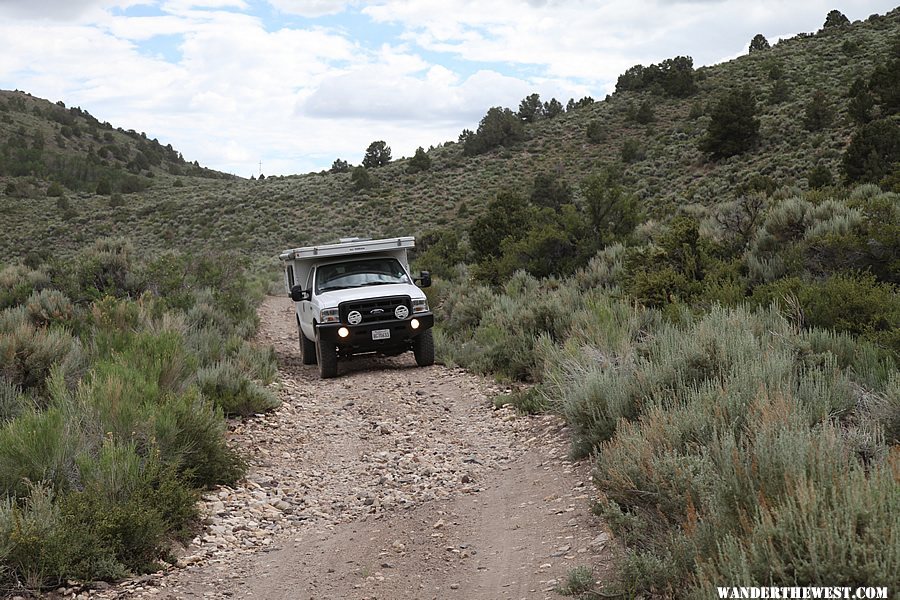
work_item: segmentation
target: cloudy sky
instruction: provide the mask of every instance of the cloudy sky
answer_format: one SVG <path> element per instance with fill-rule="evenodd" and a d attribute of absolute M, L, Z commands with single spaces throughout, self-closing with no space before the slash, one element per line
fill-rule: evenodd
<path fill-rule="evenodd" d="M 413 154 L 415 148 L 455 139 L 463 128 L 474 128 L 489 106 L 516 107 L 523 97 L 534 92 L 563 101 L 588 95 L 600 99 L 613 89 L 617 76 L 631 65 L 656 62 L 677 55 L 691 55 L 696 66 L 718 63 L 744 53 L 752 36 L 760 32 L 771 41 L 820 28 L 828 11 L 836 7 L 853 20 L 894 9 L 896 0 L 593 0 L 379 0 L 372 2 L 332 0 L 0 0 L 0 89 L 17 89 L 84 109 L 116 126 L 141 131 L 179 149 L 188 160 L 246 177 L 262 172 L 268 175 L 299 173 L 328 168 L 336 157 L 358 164 L 371 140 L 386 140 L 396 158 Z"/>

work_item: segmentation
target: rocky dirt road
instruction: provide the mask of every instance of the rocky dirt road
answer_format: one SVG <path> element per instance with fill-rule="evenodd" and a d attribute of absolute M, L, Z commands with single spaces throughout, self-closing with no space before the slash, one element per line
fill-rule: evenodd
<path fill-rule="evenodd" d="M 205 530 L 181 554 L 177 566 L 92 595 L 105 598 L 416 599 L 501 599 L 562 598 L 554 589 L 575 566 L 587 565 L 602 573 L 609 559 L 609 538 L 589 512 L 591 489 L 587 464 L 567 461 L 568 442 L 565 427 L 554 417 L 518 417 L 510 408 L 493 409 L 491 399 L 503 389 L 463 371 L 439 366 L 417 369 L 411 355 L 392 359 L 364 359 L 341 364 L 338 378 L 319 382 L 315 368 L 300 365 L 291 302 L 284 298 L 268 298 L 261 307 L 260 343 L 272 344 L 278 351 L 280 372 L 277 387 L 283 404 L 275 412 L 232 423 L 231 442 L 242 449 L 251 463 L 248 478 L 235 488 L 223 488 L 204 496 Z"/>

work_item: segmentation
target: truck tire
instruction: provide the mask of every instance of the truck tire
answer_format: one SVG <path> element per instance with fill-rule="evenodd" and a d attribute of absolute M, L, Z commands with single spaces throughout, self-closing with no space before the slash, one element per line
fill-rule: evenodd
<path fill-rule="evenodd" d="M 317 360 L 316 353 L 316 346 L 315 342 L 308 340 L 303 333 L 298 324 L 299 345 L 301 354 L 301 361 L 303 365 L 311 365 L 316 364 Z"/>
<path fill-rule="evenodd" d="M 413 351 L 417 365 L 421 367 L 430 366 L 434 364 L 435 358 L 434 344 L 432 330 L 428 329 L 413 339 Z"/>
<path fill-rule="evenodd" d="M 335 344 L 323 341 L 319 335 L 315 345 L 320 378 L 323 379 L 332 378 L 337 375 L 337 349 Z"/>

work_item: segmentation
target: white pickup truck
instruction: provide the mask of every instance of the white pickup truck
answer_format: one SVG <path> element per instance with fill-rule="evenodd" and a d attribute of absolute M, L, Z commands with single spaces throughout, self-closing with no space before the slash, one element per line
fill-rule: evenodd
<path fill-rule="evenodd" d="M 430 273 L 424 271 L 416 278 L 410 274 L 407 252 L 416 245 L 413 237 L 368 240 L 344 237 L 339 243 L 290 249 L 279 254 L 283 264 L 286 289 L 295 304 L 302 364 L 318 364 L 320 378 L 331 378 L 337 376 L 337 359 L 360 354 L 398 355 L 412 349 L 418 366 L 428 366 L 434 363 L 434 344 L 431 330 L 435 320 L 422 289 L 431 285 Z"/>

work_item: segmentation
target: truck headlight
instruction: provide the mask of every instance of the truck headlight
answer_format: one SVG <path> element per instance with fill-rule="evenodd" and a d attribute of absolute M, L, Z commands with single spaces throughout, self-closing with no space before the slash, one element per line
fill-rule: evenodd
<path fill-rule="evenodd" d="M 427 312 L 429 309 L 427 299 L 413 299 L 412 302 L 413 313 L 418 313 Z"/>
<path fill-rule="evenodd" d="M 335 323 L 339 322 L 339 308 L 327 308 L 321 310 L 319 315 L 320 319 L 320 323 Z"/>

